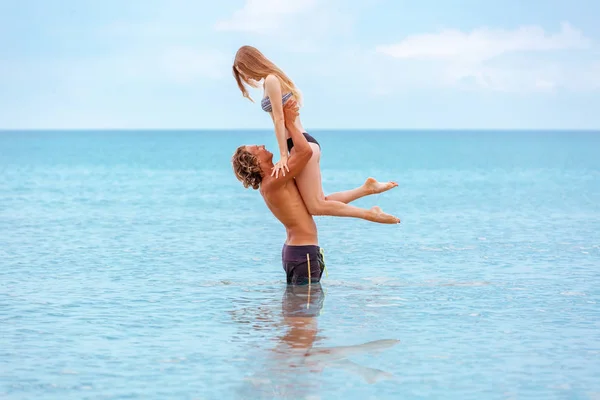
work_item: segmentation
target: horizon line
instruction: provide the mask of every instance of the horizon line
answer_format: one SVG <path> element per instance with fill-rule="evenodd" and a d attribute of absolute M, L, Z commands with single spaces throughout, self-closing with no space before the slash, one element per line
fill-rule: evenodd
<path fill-rule="evenodd" d="M 557 132 L 561 131 L 582 132 L 600 132 L 600 128 L 511 128 L 414 128 L 374 128 L 363 127 L 359 128 L 313 128 L 308 131 L 389 131 L 400 132 L 423 131 L 467 131 L 498 132 L 523 131 L 534 131 Z M 157 132 L 162 131 L 195 132 L 220 131 L 270 131 L 274 128 L 119 128 L 114 128 L 0 128 L 0 132 L 43 132 L 66 131 L 85 131 L 89 132 L 100 131 L 153 131 Z"/>

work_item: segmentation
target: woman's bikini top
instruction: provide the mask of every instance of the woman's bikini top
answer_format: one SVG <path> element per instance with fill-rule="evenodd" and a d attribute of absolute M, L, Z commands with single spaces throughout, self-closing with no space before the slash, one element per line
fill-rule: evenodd
<path fill-rule="evenodd" d="M 272 106 L 269 97 L 266 97 L 261 100 L 261 105 L 262 109 L 266 112 L 272 112 Z M 292 96 L 291 92 L 288 93 L 282 96 L 282 104 L 285 104 L 288 99 Z"/>

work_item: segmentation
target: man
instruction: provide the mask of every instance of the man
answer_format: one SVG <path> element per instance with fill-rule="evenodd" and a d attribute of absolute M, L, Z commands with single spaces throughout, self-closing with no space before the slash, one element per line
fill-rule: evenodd
<path fill-rule="evenodd" d="M 273 162 L 273 154 L 265 149 L 264 145 L 247 145 L 238 147 L 232 158 L 233 168 L 237 178 L 244 186 L 259 190 L 267 206 L 274 215 L 286 227 L 287 239 L 282 250 L 282 263 L 287 276 L 287 284 L 300 285 L 319 282 L 325 266 L 319 245 L 316 225 L 313 218 L 308 211 L 293 178 L 305 167 L 312 155 L 312 150 L 303 133 L 296 128 L 293 123 L 298 114 L 298 108 L 295 100 L 289 99 L 284 106 L 284 115 L 286 127 L 294 144 L 293 152 L 288 159 L 288 172 L 284 175 L 272 176 Z M 398 185 L 394 183 L 381 184 L 370 177 L 362 187 L 347 192 L 347 203 L 369 194 L 380 193 Z M 378 219 L 392 219 L 394 224 L 400 222 L 396 217 L 383 213 L 379 207 L 372 207 L 368 212 Z"/>

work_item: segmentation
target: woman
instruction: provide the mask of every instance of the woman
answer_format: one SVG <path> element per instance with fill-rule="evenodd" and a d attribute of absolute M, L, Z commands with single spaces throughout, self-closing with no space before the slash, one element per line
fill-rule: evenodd
<path fill-rule="evenodd" d="M 277 178 L 279 173 L 286 174 L 287 166 L 288 152 L 293 152 L 293 142 L 286 130 L 283 110 L 283 106 L 288 99 L 293 98 L 301 105 L 301 96 L 294 84 L 285 73 L 269 60 L 258 50 L 251 46 L 242 46 L 236 54 L 233 67 L 233 74 L 244 97 L 252 100 L 245 85 L 258 88 L 262 80 L 265 94 L 261 102 L 262 109 L 271 115 L 274 125 L 280 155 L 280 159 L 275 165 L 272 172 Z M 401 222 L 397 218 L 389 216 L 380 218 L 365 217 L 365 210 L 346 204 L 352 201 L 369 194 L 380 193 L 397 186 L 395 182 L 381 183 L 372 178 L 367 179 L 362 187 L 347 191 L 333 194 L 326 197 L 323 192 L 321 184 L 320 162 L 321 148 L 317 140 L 307 133 L 303 133 L 313 150 L 312 158 L 295 180 L 308 211 L 313 215 L 321 215 L 362 218 L 377 222 L 394 224 Z M 302 126 L 299 116 L 295 121 L 296 127 L 302 132 L 307 132 Z"/>

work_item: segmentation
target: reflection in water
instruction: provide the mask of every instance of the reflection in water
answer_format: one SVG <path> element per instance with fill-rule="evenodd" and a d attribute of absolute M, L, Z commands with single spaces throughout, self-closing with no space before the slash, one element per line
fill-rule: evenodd
<path fill-rule="evenodd" d="M 326 368 L 338 368 L 359 376 L 367 383 L 373 383 L 393 376 L 384 371 L 359 365 L 347 358 L 353 355 L 368 353 L 384 350 L 397 344 L 399 340 L 393 339 L 379 340 L 351 346 L 323 347 L 316 346 L 319 340 L 318 331 L 318 317 L 324 305 L 325 294 L 320 284 L 309 286 L 286 286 L 282 300 L 283 334 L 276 338 L 277 342 L 275 348 L 270 349 L 264 360 L 265 364 L 258 367 L 252 376 L 247 377 L 246 382 L 251 387 L 245 386 L 244 391 L 251 390 L 253 395 L 274 396 L 290 396 L 298 398 L 317 394 L 320 384 L 320 373 Z M 257 316 L 265 323 L 264 316 Z"/>

